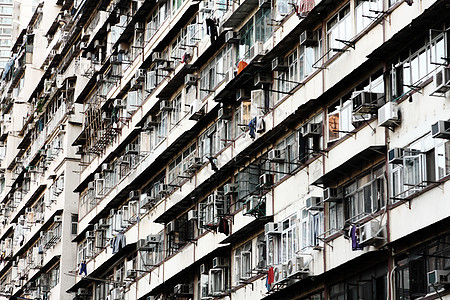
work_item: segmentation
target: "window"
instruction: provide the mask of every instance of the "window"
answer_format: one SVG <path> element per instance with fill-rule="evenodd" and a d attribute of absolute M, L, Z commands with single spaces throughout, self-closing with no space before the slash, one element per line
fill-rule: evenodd
<path fill-rule="evenodd" d="M 346 210 L 349 215 L 345 218 L 353 222 L 369 215 L 377 211 L 385 206 L 385 189 L 384 166 L 377 168 L 370 171 L 370 172 L 359 177 L 354 181 L 344 187 L 344 199 Z"/>
<path fill-rule="evenodd" d="M 395 201 L 412 195 L 421 190 L 430 184 L 450 174 L 449 164 L 450 150 L 450 141 L 441 139 L 433 139 L 430 134 L 412 143 L 403 149 L 403 153 L 401 159 L 401 163 L 391 165 L 390 175 L 392 179 L 392 183 L 391 187 L 393 200 Z"/>
<path fill-rule="evenodd" d="M 297 216 L 293 215 L 281 223 L 282 224 L 281 243 L 281 258 L 280 262 L 285 263 L 289 260 L 295 258 L 296 254 L 298 250 L 297 223 Z"/>
<path fill-rule="evenodd" d="M 301 239 L 300 252 L 309 252 L 314 247 L 322 246 L 322 242 L 319 240 L 319 236 L 323 233 L 324 229 L 323 226 L 324 218 L 323 211 L 303 209 L 301 213 L 301 228 Z"/>
<path fill-rule="evenodd" d="M 235 285 L 239 285 L 242 280 L 246 280 L 252 277 L 252 244 L 253 243 L 249 242 L 239 247 L 235 250 L 234 259 L 234 265 Z"/>
<path fill-rule="evenodd" d="M 59 284 L 60 278 L 60 268 L 59 263 L 49 271 L 50 277 L 50 289 L 54 287 Z"/>
<path fill-rule="evenodd" d="M 313 34 L 312 40 L 317 40 L 317 44 L 316 42 L 307 44 L 309 45 L 300 45 L 299 52 L 299 63 L 300 73 L 299 71 L 300 80 L 302 80 L 315 71 L 313 67 L 317 61 L 318 61 L 322 54 L 322 32 L 320 27 Z"/>
<path fill-rule="evenodd" d="M 333 142 L 345 136 L 354 129 L 352 122 L 352 101 L 348 100 L 342 103 L 342 100 L 337 102 L 333 105 L 328 108 L 328 142 Z"/>
<path fill-rule="evenodd" d="M 355 9 L 356 19 L 356 30 L 358 34 L 375 20 L 373 19 L 376 18 L 382 13 L 382 8 L 383 0 L 357 0 Z"/>
<path fill-rule="evenodd" d="M 286 59 L 287 61 L 288 69 L 284 72 L 278 72 L 278 76 L 277 83 L 279 93 L 277 93 L 278 99 L 282 98 L 296 86 L 299 79 L 298 76 L 298 58 L 297 54 L 298 52 L 296 48 Z"/>
<path fill-rule="evenodd" d="M 284 158 L 284 162 L 274 162 L 275 172 L 277 181 L 279 180 L 287 175 L 291 172 L 298 167 L 297 162 L 298 154 L 298 150 L 296 136 L 294 132 L 281 142 L 276 145 L 275 150 L 278 150 Z"/>
<path fill-rule="evenodd" d="M 352 21 L 350 13 L 350 4 L 348 4 L 343 8 L 327 22 L 327 46 L 328 50 L 333 49 L 341 49 L 346 45 L 341 42 L 337 40 L 349 41 L 352 37 Z"/>
<path fill-rule="evenodd" d="M 75 235 L 79 232 L 77 232 L 78 226 L 78 215 L 73 215 L 72 213 L 71 218 L 71 234 Z"/>

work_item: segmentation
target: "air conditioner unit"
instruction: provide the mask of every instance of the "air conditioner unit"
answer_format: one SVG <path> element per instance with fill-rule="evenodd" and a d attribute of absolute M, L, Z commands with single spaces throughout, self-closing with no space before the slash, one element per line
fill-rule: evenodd
<path fill-rule="evenodd" d="M 323 205 L 322 198 L 320 197 L 311 197 L 306 199 L 306 209 L 311 210 L 321 210 L 325 207 Z"/>
<path fill-rule="evenodd" d="M 156 244 L 160 243 L 161 239 L 161 235 L 157 234 L 159 235 L 151 235 L 153 234 L 146 236 L 146 240 L 147 244 Z"/>
<path fill-rule="evenodd" d="M 207 269 L 205 264 L 201 264 L 200 267 L 200 274 L 205 274 L 209 273 L 207 271 Z"/>
<path fill-rule="evenodd" d="M 383 98 L 383 94 L 379 93 L 375 93 L 363 91 L 352 92 L 352 97 L 351 97 L 353 109 L 353 114 L 372 114 L 377 112 L 379 107 L 381 106 L 381 102 Z"/>
<path fill-rule="evenodd" d="M 135 279 L 137 276 L 137 271 L 132 269 L 128 270 L 127 271 L 126 277 L 131 279 Z"/>
<path fill-rule="evenodd" d="M 169 185 L 167 184 L 162 184 L 161 186 L 160 184 L 160 189 L 159 194 L 168 194 L 169 192 Z"/>
<path fill-rule="evenodd" d="M 224 257 L 214 257 L 212 261 L 212 267 L 215 268 L 222 268 L 227 266 L 226 263 L 226 261 Z"/>
<path fill-rule="evenodd" d="M 288 65 L 287 65 L 284 57 L 277 57 L 272 60 L 272 71 L 285 71 L 288 69 Z"/>
<path fill-rule="evenodd" d="M 135 31 L 141 32 L 144 31 L 144 22 L 136 22 L 135 25 Z"/>
<path fill-rule="evenodd" d="M 270 222 L 266 224 L 265 225 L 265 233 L 266 235 L 271 234 L 281 234 L 281 227 L 280 223 Z"/>
<path fill-rule="evenodd" d="M 323 196 L 324 202 L 326 202 L 341 201 L 343 196 L 342 195 L 342 189 L 340 188 L 336 188 L 328 187 L 323 190 L 323 192 L 324 198 Z"/>
<path fill-rule="evenodd" d="M 122 63 L 122 59 L 121 55 L 111 55 L 110 58 L 110 64 L 113 65 L 121 64 Z"/>
<path fill-rule="evenodd" d="M 450 68 L 448 67 L 441 67 L 435 72 L 434 77 L 435 88 L 434 93 L 439 93 L 443 94 L 450 90 Z"/>
<path fill-rule="evenodd" d="M 89 295 L 89 289 L 87 288 L 78 288 L 77 292 L 77 296 L 78 295 L 80 296 Z"/>
<path fill-rule="evenodd" d="M 140 201 L 140 208 L 143 209 L 149 209 L 154 206 L 154 205 L 156 202 L 156 198 L 151 196 L 145 196 L 147 197 L 143 197 Z"/>
<path fill-rule="evenodd" d="M 166 232 L 167 234 L 171 234 L 175 232 L 175 221 L 172 221 L 166 224 Z"/>
<path fill-rule="evenodd" d="M 314 46 L 318 44 L 317 35 L 314 31 L 306 30 L 300 34 L 300 45 L 303 46 L 307 46 L 309 47 Z"/>
<path fill-rule="evenodd" d="M 57 223 L 61 223 L 62 221 L 62 216 L 55 216 L 54 218 L 54 222 Z"/>
<path fill-rule="evenodd" d="M 198 218 L 198 211 L 196 210 L 190 210 L 188 211 L 188 215 L 187 217 L 188 221 L 197 220 Z"/>
<path fill-rule="evenodd" d="M 295 258 L 288 260 L 287 264 L 286 265 L 286 273 L 287 277 L 297 277 L 301 275 L 308 274 L 309 272 L 305 267 L 304 258 L 302 257 L 295 257 Z"/>
<path fill-rule="evenodd" d="M 161 52 L 153 52 L 152 55 L 152 62 L 162 62 L 166 61 L 166 60 Z"/>
<path fill-rule="evenodd" d="M 304 128 L 303 137 L 308 138 L 316 136 L 321 136 L 322 134 L 322 123 L 307 123 Z"/>
<path fill-rule="evenodd" d="M 225 43 L 234 43 L 239 42 L 240 39 L 239 34 L 240 33 L 233 31 L 227 31 L 225 34 Z"/>
<path fill-rule="evenodd" d="M 382 230 L 381 226 L 379 222 L 375 220 L 370 220 L 362 225 L 359 229 L 359 243 L 362 245 L 366 245 L 373 244 L 377 240 L 383 238 L 379 236 L 381 236 Z"/>
<path fill-rule="evenodd" d="M 250 48 L 249 52 L 250 59 L 251 61 L 256 60 L 262 57 L 265 53 L 264 47 L 264 43 L 260 41 L 256 41 Z"/>
<path fill-rule="evenodd" d="M 259 204 L 261 200 L 261 197 L 255 195 L 251 195 L 246 198 L 245 205 L 246 210 L 244 214 L 250 214 L 254 213 L 256 209 L 258 209 Z"/>
<path fill-rule="evenodd" d="M 100 48 L 105 46 L 104 41 L 96 40 L 94 42 L 94 48 Z"/>
<path fill-rule="evenodd" d="M 254 86 L 257 87 L 261 87 L 261 85 L 266 84 L 270 84 L 272 81 L 272 76 L 268 74 L 264 74 L 258 73 L 254 78 Z"/>
<path fill-rule="evenodd" d="M 380 108 L 378 110 L 378 126 L 389 127 L 393 126 L 398 124 L 399 120 L 398 109 L 398 103 L 389 101 L 384 105 Z"/>
<path fill-rule="evenodd" d="M 101 166 L 101 171 L 104 172 L 112 172 L 112 168 L 110 164 L 106 163 L 103 163 Z"/>
<path fill-rule="evenodd" d="M 190 170 L 194 170 L 199 168 L 203 165 L 203 161 L 202 158 L 198 157 L 191 157 L 188 162 L 188 169 Z"/>
<path fill-rule="evenodd" d="M 103 219 L 99 219 L 98 224 L 100 228 L 106 228 L 110 226 L 108 220 L 108 219 L 101 218 Z"/>
<path fill-rule="evenodd" d="M 401 164 L 403 163 L 403 159 L 404 149 L 402 148 L 394 148 L 388 151 L 388 162 L 391 164 Z"/>
<path fill-rule="evenodd" d="M 434 270 L 427 273 L 427 281 L 428 285 L 446 285 L 450 284 L 450 280 L 449 275 L 450 271 L 448 270 Z"/>
<path fill-rule="evenodd" d="M 144 81 L 145 80 L 146 70 L 144 69 L 137 69 L 135 72 L 135 77 L 134 75 L 135 80 L 139 81 L 140 82 Z"/>
<path fill-rule="evenodd" d="M 160 103 L 160 110 L 163 111 L 171 111 L 172 109 L 172 105 L 171 101 L 166 100 L 162 100 Z"/>
<path fill-rule="evenodd" d="M 174 294 L 177 295 L 189 295 L 190 293 L 190 288 L 189 284 L 178 284 L 174 286 Z"/>
<path fill-rule="evenodd" d="M 206 1 L 201 1 L 199 4 L 199 12 L 206 13 L 211 13 L 213 11 L 214 7 L 214 2 Z"/>
<path fill-rule="evenodd" d="M 286 278 L 286 268 L 284 265 L 280 264 L 273 266 L 274 278 L 274 282 L 275 284 L 280 282 Z"/>
<path fill-rule="evenodd" d="M 185 85 L 188 85 L 193 86 L 197 84 L 197 76 L 192 74 L 187 74 L 185 77 Z"/>
<path fill-rule="evenodd" d="M 237 183 L 227 183 L 229 184 L 225 184 L 223 188 L 225 196 L 226 195 L 231 195 L 237 193 L 238 185 Z"/>
<path fill-rule="evenodd" d="M 265 173 L 259 177 L 259 185 L 263 187 L 269 187 L 273 186 L 274 182 L 274 176 L 273 174 Z"/>
<path fill-rule="evenodd" d="M 116 108 L 121 108 L 125 107 L 124 103 L 123 103 L 122 99 L 115 99 L 114 101 L 114 105 L 112 105 Z"/>
<path fill-rule="evenodd" d="M 450 121 L 445 121 L 441 120 L 431 126 L 431 133 L 433 138 L 439 138 L 446 139 L 450 139 Z"/>
<path fill-rule="evenodd" d="M 226 107 L 221 107 L 223 108 L 219 108 L 218 113 L 218 119 L 223 120 L 228 120 L 232 118 L 230 109 Z"/>
<path fill-rule="evenodd" d="M 133 190 L 129 192 L 129 199 L 131 200 L 135 200 L 139 199 L 139 191 L 137 190 Z"/>
<path fill-rule="evenodd" d="M 93 231 L 86 231 L 86 235 L 85 233 L 86 239 L 95 239 L 95 232 Z"/>
<path fill-rule="evenodd" d="M 275 149 L 271 149 L 273 150 L 269 150 L 268 155 L 268 160 L 271 161 L 278 162 L 280 163 L 285 162 L 285 151 L 283 150 Z"/>

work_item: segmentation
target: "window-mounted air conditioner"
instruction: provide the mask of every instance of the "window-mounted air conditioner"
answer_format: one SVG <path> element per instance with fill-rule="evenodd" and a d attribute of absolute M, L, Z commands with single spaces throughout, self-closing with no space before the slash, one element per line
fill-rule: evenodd
<path fill-rule="evenodd" d="M 272 76 L 268 74 L 264 74 L 258 73 L 254 78 L 254 86 L 259 87 L 264 84 L 271 84 L 272 82 Z"/>
<path fill-rule="evenodd" d="M 225 34 L 225 43 L 234 43 L 239 42 L 240 39 L 239 34 L 240 33 L 233 31 L 227 31 Z"/>
<path fill-rule="evenodd" d="M 175 231 L 175 221 L 169 221 L 171 222 L 167 223 L 166 228 L 166 233 L 169 234 L 174 233 Z"/>
<path fill-rule="evenodd" d="M 164 184 L 160 185 L 159 195 L 160 194 L 168 194 L 169 192 L 169 185 L 167 184 Z"/>
<path fill-rule="evenodd" d="M 166 61 L 166 60 L 161 52 L 153 52 L 151 58 L 152 56 L 152 62 L 162 62 Z"/>
<path fill-rule="evenodd" d="M 237 183 L 226 183 L 223 188 L 225 196 L 226 195 L 231 195 L 237 193 L 238 185 Z"/>
<path fill-rule="evenodd" d="M 367 245 L 375 243 L 377 240 L 382 239 L 382 230 L 381 226 L 379 222 L 375 220 L 371 220 L 367 222 L 360 226 L 359 231 L 359 243 L 362 245 Z"/>
<path fill-rule="evenodd" d="M 189 295 L 190 293 L 190 288 L 189 284 L 178 284 L 174 286 L 174 295 Z"/>
<path fill-rule="evenodd" d="M 86 235 L 85 233 L 86 239 L 95 239 L 95 232 L 93 231 L 86 231 Z"/>
<path fill-rule="evenodd" d="M 201 1 L 199 4 L 199 12 L 206 13 L 211 13 L 214 9 L 214 2 L 208 1 Z"/>
<path fill-rule="evenodd" d="M 78 288 L 77 292 L 77 296 L 78 295 L 80 296 L 89 295 L 89 289 L 87 288 Z"/>
<path fill-rule="evenodd" d="M 434 76 L 434 80 L 435 86 L 434 93 L 438 93 L 443 94 L 450 90 L 450 68 L 445 66 L 440 68 L 435 72 Z"/>
<path fill-rule="evenodd" d="M 322 210 L 324 206 L 323 207 L 323 202 L 321 197 L 313 197 L 315 196 L 306 199 L 306 209 L 311 210 Z"/>
<path fill-rule="evenodd" d="M 141 82 L 145 80 L 146 70 L 144 69 L 137 69 L 135 72 L 135 74 L 134 79 L 139 82 Z"/>
<path fill-rule="evenodd" d="M 113 65 L 117 65 L 122 63 L 122 59 L 121 55 L 111 55 L 110 58 L 110 64 Z"/>
<path fill-rule="evenodd" d="M 231 119 L 231 112 L 229 108 L 225 107 L 220 107 L 218 111 L 218 119 L 223 120 L 227 120 Z"/>
<path fill-rule="evenodd" d="M 246 209 L 245 214 L 251 214 L 255 212 L 255 211 L 258 207 L 261 200 L 261 199 L 259 196 L 255 195 L 251 195 L 246 198 L 245 205 Z"/>
<path fill-rule="evenodd" d="M 202 158 L 198 157 L 191 157 L 188 162 L 188 169 L 191 170 L 195 170 L 199 168 L 203 165 L 203 161 Z"/>
<path fill-rule="evenodd" d="M 139 197 L 140 195 L 138 190 L 133 190 L 129 192 L 129 199 L 131 200 L 135 200 L 139 199 Z"/>
<path fill-rule="evenodd" d="M 100 48 L 105 46 L 105 45 L 104 41 L 99 40 L 95 40 L 94 43 L 94 48 Z"/>
<path fill-rule="evenodd" d="M 318 44 L 317 35 L 314 31 L 306 30 L 300 34 L 300 46 L 307 46 L 309 47 L 314 46 Z"/>
<path fill-rule="evenodd" d="M 250 99 L 251 96 L 250 95 L 245 89 L 242 88 L 236 91 L 236 101 L 241 101 Z"/>
<path fill-rule="evenodd" d="M 281 227 L 280 223 L 272 222 L 270 222 L 265 224 L 265 233 L 266 235 L 271 234 L 281 234 Z"/>
<path fill-rule="evenodd" d="M 250 60 L 253 61 L 258 59 L 265 55 L 264 44 L 264 43 L 260 41 L 256 41 L 250 48 L 249 53 Z"/>
<path fill-rule="evenodd" d="M 450 271 L 448 270 L 434 270 L 427 273 L 427 281 L 428 285 L 446 285 L 450 284 L 450 280 L 449 275 Z"/>
<path fill-rule="evenodd" d="M 98 222 L 99 228 L 108 228 L 110 225 L 108 221 L 108 219 L 102 218 L 101 220 L 100 218 Z"/>
<path fill-rule="evenodd" d="M 275 162 L 285 162 L 285 151 L 277 149 L 270 149 L 268 153 L 268 160 Z"/>
<path fill-rule="evenodd" d="M 149 208 L 153 207 L 157 200 L 156 197 L 150 196 L 144 196 L 140 201 L 140 208 L 143 209 L 151 209 Z"/>
<path fill-rule="evenodd" d="M 197 76 L 193 74 L 187 74 L 185 77 L 185 85 L 193 86 L 197 84 Z"/>
<path fill-rule="evenodd" d="M 137 271 L 132 269 L 128 270 L 127 271 L 126 277 L 130 279 L 135 279 L 137 276 Z"/>
<path fill-rule="evenodd" d="M 62 221 L 62 216 L 55 216 L 54 218 L 54 222 L 57 223 L 61 223 Z"/>
<path fill-rule="evenodd" d="M 101 166 L 101 171 L 104 172 L 112 172 L 112 168 L 110 164 L 106 163 L 103 163 Z"/>
<path fill-rule="evenodd" d="M 214 257 L 212 261 L 212 267 L 215 268 L 223 268 L 227 266 L 226 263 L 226 259 L 223 257 Z"/>
<path fill-rule="evenodd" d="M 269 187 L 273 186 L 274 182 L 274 175 L 269 173 L 263 173 L 259 178 L 259 185 L 263 187 Z"/>
<path fill-rule="evenodd" d="M 402 148 L 392 148 L 394 149 L 390 149 L 388 153 L 388 162 L 391 164 L 402 164 L 403 162 L 404 149 Z"/>
<path fill-rule="evenodd" d="M 163 111 L 171 111 L 172 109 L 172 105 L 171 101 L 166 100 L 162 100 L 160 103 L 160 110 Z"/>
<path fill-rule="evenodd" d="M 113 106 L 116 108 L 121 108 L 125 107 L 125 105 L 122 100 L 123 99 L 115 99 L 114 102 Z"/>
<path fill-rule="evenodd" d="M 330 202 L 337 201 L 341 201 L 343 196 L 342 195 L 342 190 L 343 189 L 339 188 L 328 187 L 323 190 L 324 200 L 324 202 Z"/>
<path fill-rule="evenodd" d="M 376 113 L 381 105 L 381 101 L 383 100 L 383 94 L 379 93 L 375 93 L 364 91 L 357 91 L 353 93 L 351 97 L 353 109 L 353 114 L 372 114 Z"/>
<path fill-rule="evenodd" d="M 273 59 L 272 62 L 271 67 L 272 65 L 272 71 L 285 71 L 288 69 L 288 65 L 287 65 L 284 57 L 277 57 Z"/>
<path fill-rule="evenodd" d="M 398 109 L 398 103 L 396 102 L 390 102 L 392 101 L 388 102 L 380 108 L 378 110 L 378 126 L 389 127 L 393 126 L 398 124 L 400 120 L 399 118 Z"/>
<path fill-rule="evenodd" d="M 450 121 L 445 121 L 441 120 L 431 125 L 431 133 L 433 138 L 437 138 L 450 139 Z"/>
<path fill-rule="evenodd" d="M 158 234 L 154 235 L 156 234 L 151 234 L 146 237 L 146 242 L 149 244 L 158 244 L 161 240 L 161 235 Z"/>
<path fill-rule="evenodd" d="M 141 32 L 144 31 L 144 22 L 136 22 L 134 28 L 135 26 L 135 31 Z"/>
<path fill-rule="evenodd" d="M 187 217 L 188 221 L 197 220 L 198 218 L 198 211 L 196 210 L 189 210 L 188 213 Z"/>
<path fill-rule="evenodd" d="M 205 264 L 201 264 L 200 267 L 200 274 L 207 274 L 207 268 Z"/>
<path fill-rule="evenodd" d="M 321 136 L 322 134 L 322 123 L 307 123 L 304 128 L 303 137 L 308 138 L 316 136 Z"/>

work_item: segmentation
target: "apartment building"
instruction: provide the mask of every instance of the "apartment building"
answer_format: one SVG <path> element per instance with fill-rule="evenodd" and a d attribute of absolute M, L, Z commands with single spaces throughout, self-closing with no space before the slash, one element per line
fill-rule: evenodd
<path fill-rule="evenodd" d="M 0 296 L 30 299 L 133 300 L 193 299 L 440 299 L 449 297 L 450 209 L 449 200 L 450 156 L 450 52 L 449 48 L 450 4 L 449 0 L 338 0 L 150 1 L 89 1 L 51 0 L 41 2 L 12 48 L 17 60 L 1 85 L 1 224 Z"/>

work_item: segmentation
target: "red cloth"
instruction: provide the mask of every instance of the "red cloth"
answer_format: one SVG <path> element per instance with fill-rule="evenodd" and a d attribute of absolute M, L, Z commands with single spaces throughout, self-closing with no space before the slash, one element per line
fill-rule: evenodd
<path fill-rule="evenodd" d="M 268 271 L 267 284 L 270 285 L 274 283 L 274 268 L 272 267 L 270 267 Z"/>
<path fill-rule="evenodd" d="M 238 66 L 237 74 L 238 74 L 249 64 L 244 61 L 239 61 Z"/>

